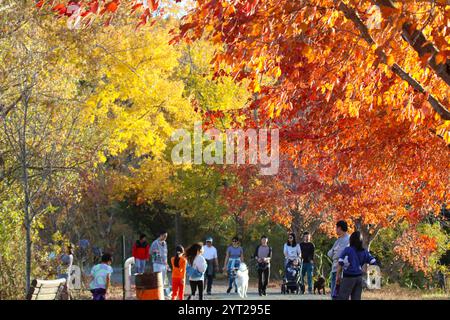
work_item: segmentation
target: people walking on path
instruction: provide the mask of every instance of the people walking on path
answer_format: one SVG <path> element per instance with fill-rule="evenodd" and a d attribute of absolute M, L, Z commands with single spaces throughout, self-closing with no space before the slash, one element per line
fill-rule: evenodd
<path fill-rule="evenodd" d="M 339 238 L 335 242 L 332 247 L 327 254 L 332 260 L 331 279 L 330 287 L 331 291 L 331 295 L 333 295 L 335 289 L 336 283 L 336 277 L 338 264 L 338 260 L 342 252 L 349 244 L 349 236 L 347 232 L 348 230 L 348 226 L 346 222 L 341 220 L 336 223 L 336 232 Z"/>
<path fill-rule="evenodd" d="M 369 251 L 363 248 L 363 239 L 361 233 L 358 231 L 354 231 L 349 239 L 350 246 L 345 248 L 341 253 L 338 259 L 338 263 L 336 281 L 336 285 L 339 285 L 339 291 L 337 297 L 338 300 L 347 300 L 351 297 L 351 300 L 361 300 L 363 279 L 362 276 L 363 272 L 362 267 L 366 264 L 376 264 L 376 260 L 369 252 Z"/>
<path fill-rule="evenodd" d="M 57 278 L 59 279 L 63 278 L 67 280 L 62 291 L 61 295 L 63 299 L 68 299 L 69 297 L 69 284 L 72 279 L 71 280 L 72 269 L 74 257 L 74 250 L 72 245 L 71 244 L 67 246 L 67 251 L 63 254 L 60 257 L 60 263 L 57 268 Z"/>
<path fill-rule="evenodd" d="M 150 252 L 150 246 L 146 240 L 146 236 L 145 234 L 141 234 L 138 240 L 133 244 L 132 251 L 132 255 L 135 259 L 135 263 L 136 273 L 144 273 L 145 269 L 146 263 L 149 259 L 150 255 L 149 250 Z"/>
<path fill-rule="evenodd" d="M 111 267 L 112 261 L 112 257 L 109 253 L 104 253 L 101 258 L 101 263 L 97 264 L 92 268 L 90 273 L 92 280 L 90 284 L 90 290 L 93 296 L 93 300 L 105 300 L 110 284 L 111 275 L 113 272 L 113 268 Z"/>
<path fill-rule="evenodd" d="M 206 293 L 211 296 L 212 290 L 213 280 L 217 271 L 219 266 L 217 249 L 213 245 L 213 238 L 209 236 L 206 240 L 206 245 L 203 246 L 203 256 L 207 263 L 207 268 L 205 276 L 205 281 Z"/>
<path fill-rule="evenodd" d="M 287 242 L 284 244 L 283 251 L 285 258 L 285 267 L 289 261 L 294 261 L 295 259 L 299 259 L 300 261 L 301 255 L 301 250 L 300 246 L 296 241 L 296 237 L 294 233 L 289 233 Z"/>
<path fill-rule="evenodd" d="M 306 274 L 307 279 L 308 289 L 308 294 L 312 294 L 313 290 L 313 282 L 314 260 L 314 255 L 315 247 L 311 240 L 311 234 L 307 231 L 303 233 L 303 240 L 300 244 L 301 252 L 303 263 L 301 276 L 301 280 L 303 288 L 305 288 L 305 283 L 304 279 Z"/>
<path fill-rule="evenodd" d="M 168 264 L 168 253 L 167 244 L 166 240 L 168 235 L 166 231 L 161 231 L 158 238 L 152 242 L 150 249 L 152 258 L 153 268 L 153 272 L 162 272 L 163 288 L 166 282 L 166 276 L 168 271 L 170 271 L 170 268 Z"/>
<path fill-rule="evenodd" d="M 58 272 L 57 278 L 59 279 L 63 278 L 67 279 L 67 283 L 69 283 L 72 270 L 72 268 L 74 257 L 74 252 L 72 244 L 67 246 L 67 251 L 60 256 L 60 263 L 57 268 L 57 274 Z"/>
<path fill-rule="evenodd" d="M 186 258 L 184 256 L 184 248 L 180 245 L 176 247 L 176 252 L 175 256 L 171 258 L 172 272 L 172 300 L 176 300 L 177 297 L 179 300 L 183 300 L 185 289 L 186 268 L 187 262 Z"/>
<path fill-rule="evenodd" d="M 189 279 L 191 290 L 191 294 L 188 298 L 188 300 L 194 297 L 198 289 L 198 294 L 199 300 L 203 300 L 204 280 L 204 275 L 206 271 L 207 265 L 205 258 L 202 256 L 203 250 L 203 243 L 195 243 L 187 249 L 185 254 L 188 263 L 187 272 Z"/>
<path fill-rule="evenodd" d="M 268 244 L 268 237 L 264 235 L 260 238 L 260 243 L 255 250 L 254 257 L 257 263 L 258 279 L 258 292 L 260 296 L 266 296 L 266 290 L 269 282 L 270 272 L 270 263 L 272 255 L 272 248 Z"/>
<path fill-rule="evenodd" d="M 233 285 L 235 286 L 235 292 L 237 292 L 237 287 L 235 283 L 235 274 L 240 265 L 240 263 L 244 261 L 244 253 L 243 249 L 240 245 L 239 239 L 237 237 L 233 237 L 231 245 L 227 247 L 225 261 L 224 260 L 223 272 L 227 271 L 228 279 L 228 284 L 227 295 L 231 292 Z"/>

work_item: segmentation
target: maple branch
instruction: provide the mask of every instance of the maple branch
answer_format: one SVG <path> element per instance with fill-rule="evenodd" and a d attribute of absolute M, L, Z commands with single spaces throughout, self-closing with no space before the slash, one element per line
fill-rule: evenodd
<path fill-rule="evenodd" d="M 428 95 L 427 100 L 436 112 L 440 115 L 442 119 L 446 120 L 450 120 L 450 111 L 435 98 L 432 94 L 427 92 L 421 84 L 399 66 L 398 64 L 394 63 L 390 69 L 398 76 L 405 81 L 416 90 L 421 93 Z M 357 13 L 351 8 L 347 6 L 344 2 L 335 0 L 335 3 L 339 2 L 337 6 L 340 11 L 342 11 L 347 19 L 351 20 L 360 32 L 363 39 L 370 45 L 376 45 L 376 43 L 371 36 L 367 27 L 363 22 Z M 387 64 L 387 55 L 379 46 L 375 52 L 384 64 Z"/>
<path fill-rule="evenodd" d="M 439 51 L 432 42 L 427 41 L 425 36 L 422 31 L 413 29 L 411 23 L 405 22 L 402 27 L 402 36 L 414 49 L 418 53 L 421 58 L 428 54 L 430 57 L 428 60 L 428 65 L 435 71 L 437 75 L 449 85 L 450 85 L 450 62 L 448 59 L 445 63 L 437 64 L 436 58 L 439 53 Z"/>
<path fill-rule="evenodd" d="M 418 53 L 420 58 L 421 58 L 428 54 L 430 57 L 427 64 L 435 71 L 437 75 L 449 85 L 450 85 L 450 60 L 448 60 L 444 63 L 437 63 L 436 58 L 439 53 L 439 51 L 433 43 L 427 40 L 422 30 L 418 30 L 414 28 L 412 23 L 406 22 L 402 25 L 402 35 L 403 39 L 411 45 L 414 50 Z M 390 0 L 374 0 L 373 2 L 379 7 L 385 6 L 389 8 L 396 9 L 395 4 Z"/>

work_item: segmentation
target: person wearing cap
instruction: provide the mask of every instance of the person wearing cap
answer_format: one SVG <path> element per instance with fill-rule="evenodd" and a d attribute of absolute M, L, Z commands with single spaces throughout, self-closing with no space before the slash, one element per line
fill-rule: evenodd
<path fill-rule="evenodd" d="M 209 237 L 206 239 L 206 243 L 203 247 L 203 254 L 202 254 L 205 259 L 207 263 L 207 269 L 205 275 L 205 283 L 207 295 L 211 295 L 213 280 L 214 276 L 218 269 L 218 258 L 217 249 L 213 245 L 213 238 Z"/>

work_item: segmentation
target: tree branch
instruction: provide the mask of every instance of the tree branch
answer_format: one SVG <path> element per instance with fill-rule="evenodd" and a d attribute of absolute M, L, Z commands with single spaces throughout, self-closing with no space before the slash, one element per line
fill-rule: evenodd
<path fill-rule="evenodd" d="M 421 58 L 427 54 L 431 55 L 428 61 L 428 65 L 435 71 L 438 76 L 442 79 L 450 86 L 450 62 L 448 59 L 445 63 L 439 64 L 436 61 L 436 57 L 439 53 L 439 51 L 434 44 L 428 41 L 422 31 L 411 27 L 414 26 L 409 22 L 405 22 L 402 26 L 402 36 L 405 41 L 408 42 Z M 372 2 L 379 7 L 386 7 L 396 9 L 394 2 L 390 0 L 373 0 Z"/>
<path fill-rule="evenodd" d="M 391 69 L 395 74 L 405 81 L 420 93 L 427 94 L 428 96 L 427 100 L 436 112 L 440 115 L 442 119 L 446 120 L 450 120 L 450 111 L 443 105 L 430 93 L 425 90 L 421 84 L 399 66 L 398 64 L 394 63 Z M 338 2 L 337 5 L 338 9 L 344 13 L 345 17 L 353 22 L 355 26 L 360 32 L 363 39 L 370 45 L 377 44 L 371 36 L 367 27 L 356 12 L 356 11 L 349 7 L 341 1 L 335 0 L 335 3 Z M 379 57 L 383 63 L 387 64 L 387 57 L 385 53 L 382 48 L 378 47 L 376 53 Z"/>
<path fill-rule="evenodd" d="M 448 60 L 444 63 L 438 64 L 435 57 L 439 54 L 439 50 L 435 46 L 434 44 L 428 41 L 422 31 L 415 29 L 411 29 L 412 24 L 407 22 L 402 25 L 402 36 L 412 47 L 418 54 L 420 58 L 428 54 L 431 56 L 428 61 L 428 65 L 436 72 L 436 74 L 450 86 L 450 61 Z"/>

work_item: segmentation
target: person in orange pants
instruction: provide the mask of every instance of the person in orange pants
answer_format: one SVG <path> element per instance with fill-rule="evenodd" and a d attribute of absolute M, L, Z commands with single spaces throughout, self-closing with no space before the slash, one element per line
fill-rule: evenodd
<path fill-rule="evenodd" d="M 178 300 L 183 300 L 184 293 L 185 289 L 186 265 L 186 259 L 183 255 L 184 253 L 184 249 L 180 244 L 176 249 L 176 255 L 171 258 L 172 270 L 172 300 L 176 300 L 176 297 L 178 297 Z"/>

